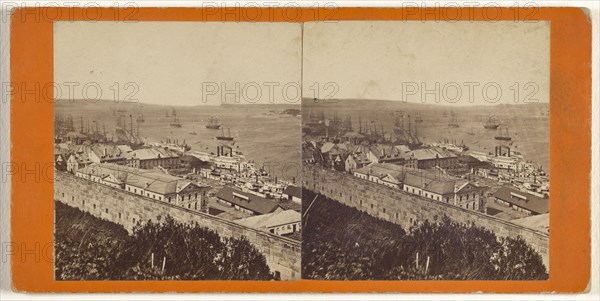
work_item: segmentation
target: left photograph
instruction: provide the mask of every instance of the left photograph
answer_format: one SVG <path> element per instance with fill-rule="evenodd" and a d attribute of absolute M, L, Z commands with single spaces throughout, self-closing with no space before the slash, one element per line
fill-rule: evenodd
<path fill-rule="evenodd" d="M 295 23 L 181 22 L 55 22 L 53 39 L 54 64 L 54 269 L 57 280 L 299 280 L 301 267 L 301 136 L 300 110 L 302 61 L 302 25 Z"/>

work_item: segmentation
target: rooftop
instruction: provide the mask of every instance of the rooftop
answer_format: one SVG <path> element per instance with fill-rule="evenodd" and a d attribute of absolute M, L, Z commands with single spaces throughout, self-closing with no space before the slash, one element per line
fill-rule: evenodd
<path fill-rule="evenodd" d="M 293 223 L 297 223 L 301 222 L 301 215 L 299 212 L 292 210 L 285 210 L 272 213 L 245 218 L 234 221 L 234 222 L 239 224 L 245 226 L 256 229 L 262 229 L 267 230 L 271 228 L 279 226 Z"/>
<path fill-rule="evenodd" d="M 235 188 L 229 186 L 225 186 L 220 190 L 216 193 L 216 197 L 218 198 L 260 214 L 265 214 L 274 212 L 277 208 L 281 208 L 280 207 L 277 202 L 269 199 L 263 198 L 257 195 L 239 190 Z"/>
<path fill-rule="evenodd" d="M 119 165 L 107 163 L 94 163 L 78 170 L 79 173 L 97 176 L 104 179 L 107 175 L 112 175 L 121 182 L 131 186 L 139 187 L 145 190 L 166 195 L 180 192 L 184 188 L 190 185 L 195 185 L 199 187 L 206 187 L 208 186 L 196 184 L 188 180 L 166 174 L 153 170 L 140 169 Z"/>
<path fill-rule="evenodd" d="M 412 153 L 417 160 L 430 160 L 438 158 L 438 159 L 445 158 L 454 158 L 458 157 L 452 152 L 448 150 L 438 147 L 431 147 L 433 148 L 429 148 L 417 149 L 410 152 Z"/>
<path fill-rule="evenodd" d="M 497 190 L 493 197 L 509 203 L 528 210 L 536 214 L 543 214 L 549 212 L 549 204 L 548 199 L 544 199 L 528 193 L 513 189 L 506 186 L 504 186 Z"/>
<path fill-rule="evenodd" d="M 152 148 L 144 148 L 138 149 L 134 151 L 135 157 L 139 158 L 141 160 L 145 160 L 163 158 L 169 158 L 178 157 L 178 154 L 170 150 L 164 148 L 158 147 L 154 147 Z"/>
<path fill-rule="evenodd" d="M 283 194 L 285 194 L 300 198 L 301 198 L 302 192 L 302 191 L 301 187 L 293 186 L 294 185 L 289 185 L 284 189 Z"/>

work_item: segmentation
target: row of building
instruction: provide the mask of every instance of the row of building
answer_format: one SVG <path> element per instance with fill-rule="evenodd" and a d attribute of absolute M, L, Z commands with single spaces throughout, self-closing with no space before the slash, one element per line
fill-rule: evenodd
<path fill-rule="evenodd" d="M 485 204 L 488 195 L 489 187 L 470 181 L 450 176 L 438 171 L 415 169 L 388 163 L 372 163 L 353 172 L 354 176 L 366 180 L 401 190 L 405 192 L 471 210 L 486 212 Z M 549 212 L 549 203 L 547 199 L 507 186 L 502 186 L 490 195 L 495 202 L 528 215 L 541 215 Z"/>
<path fill-rule="evenodd" d="M 208 193 L 212 187 L 178 177 L 165 174 L 156 169 L 142 169 L 109 163 L 92 163 L 74 171 L 75 176 L 100 184 L 123 190 L 133 194 L 196 211 L 207 211 Z M 249 192 L 245 192 L 233 187 L 225 186 L 216 193 L 217 201 L 223 205 L 228 206 L 245 213 L 251 217 L 234 221 L 240 224 L 279 235 L 286 235 L 301 231 L 301 220 L 300 213 L 293 210 L 284 210 L 276 200 L 265 198 Z M 289 186 L 284 192 L 286 198 L 295 201 L 300 199 L 298 187 Z"/>
<path fill-rule="evenodd" d="M 147 147 L 134 150 L 129 145 L 95 144 L 80 144 L 62 143 L 55 145 L 55 162 L 57 165 L 56 169 L 72 172 L 93 163 L 110 163 L 134 168 L 147 169 L 151 169 L 159 166 L 166 169 L 175 168 L 181 163 L 180 159 L 182 155 L 169 149 L 160 147 Z"/>
<path fill-rule="evenodd" d="M 94 182 L 126 191 L 130 193 L 186 208 L 200 211 L 205 209 L 207 201 L 207 194 L 211 187 L 207 185 L 199 184 L 196 182 L 162 173 L 156 170 L 142 169 L 109 163 L 93 163 L 75 171 L 75 176 Z"/>
<path fill-rule="evenodd" d="M 485 200 L 488 187 L 476 183 L 446 175 L 439 170 L 435 171 L 417 169 L 389 163 L 372 163 L 354 171 L 353 175 L 359 178 L 404 191 L 408 193 L 424 197 L 456 206 L 471 210 L 485 212 Z"/>
<path fill-rule="evenodd" d="M 405 145 L 371 144 L 355 144 L 347 142 L 334 143 L 327 141 L 323 143 L 312 141 L 304 143 L 303 152 L 303 162 L 311 164 L 315 163 L 341 171 L 352 172 L 365 166 L 372 163 L 388 163 L 417 169 L 444 168 L 452 168 L 456 166 L 460 163 L 460 156 L 453 152 L 441 147 L 420 148 L 412 150 Z"/>

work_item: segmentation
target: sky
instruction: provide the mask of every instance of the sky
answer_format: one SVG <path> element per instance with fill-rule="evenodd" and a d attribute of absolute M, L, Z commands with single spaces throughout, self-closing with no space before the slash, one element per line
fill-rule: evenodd
<path fill-rule="evenodd" d="M 550 22 L 542 21 L 530 23 L 506 21 L 502 22 L 487 22 L 355 21 L 306 23 L 304 27 L 303 59 L 304 97 L 323 99 L 379 99 L 412 102 L 424 102 L 429 104 L 476 105 L 535 102 L 549 103 L 550 49 Z"/>
<path fill-rule="evenodd" d="M 185 106 L 226 103 L 299 103 L 300 97 L 324 99 L 363 99 L 392 100 L 418 103 L 464 105 L 480 105 L 506 103 L 549 102 L 550 34 L 549 22 L 543 21 L 528 23 L 507 21 L 499 22 L 342 21 L 336 22 L 284 23 L 196 22 L 57 22 L 54 27 L 54 58 L 55 82 L 60 88 L 57 98 L 102 99 Z"/>
<path fill-rule="evenodd" d="M 57 22 L 54 26 L 54 81 L 62 93 L 56 93 L 55 97 L 65 99 L 96 99 L 138 101 L 143 103 L 191 106 L 207 104 L 219 104 L 224 100 L 231 104 L 236 100 L 242 103 L 299 103 L 301 95 L 300 81 L 301 73 L 301 25 L 297 23 L 181 22 Z"/>

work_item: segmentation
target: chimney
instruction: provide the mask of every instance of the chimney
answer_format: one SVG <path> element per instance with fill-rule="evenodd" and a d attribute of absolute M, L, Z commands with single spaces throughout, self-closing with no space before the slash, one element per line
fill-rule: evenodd
<path fill-rule="evenodd" d="M 107 149 L 105 146 L 103 154 L 105 158 L 107 155 Z"/>

